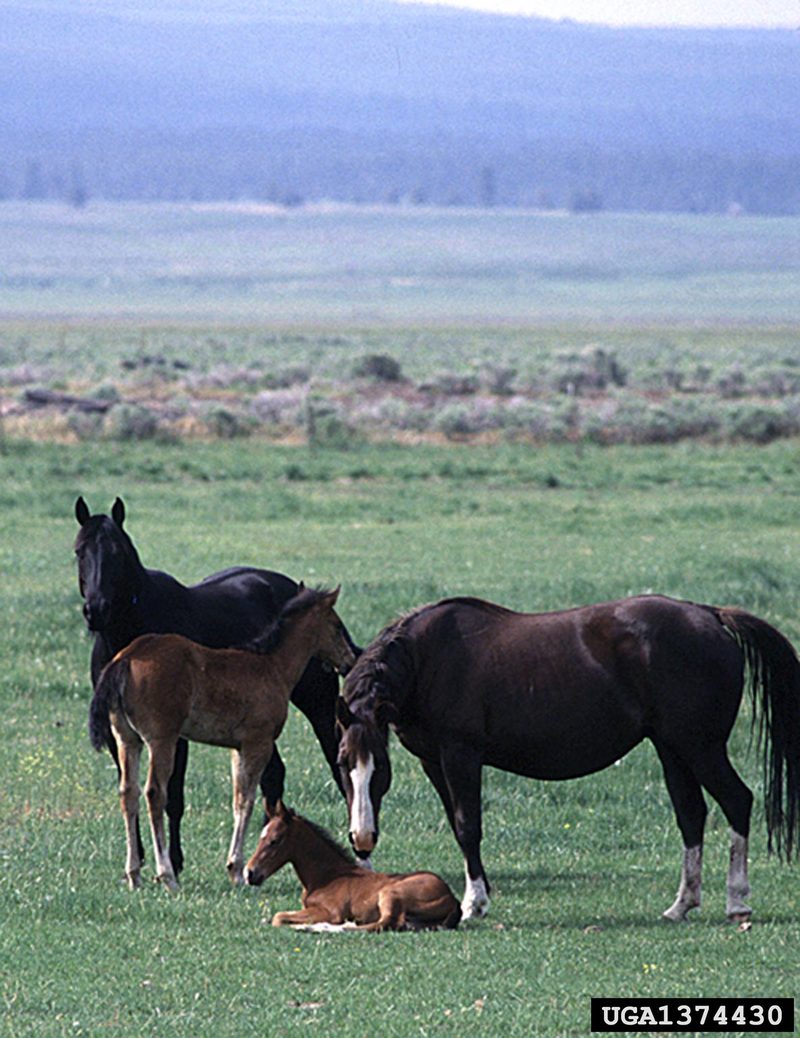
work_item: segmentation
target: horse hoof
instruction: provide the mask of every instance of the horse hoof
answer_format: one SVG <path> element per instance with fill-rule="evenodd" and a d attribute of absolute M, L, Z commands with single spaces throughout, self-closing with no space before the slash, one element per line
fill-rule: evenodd
<path fill-rule="evenodd" d="M 128 888 L 132 891 L 140 888 L 142 884 L 141 876 L 139 872 L 126 874 L 126 880 Z"/>
<path fill-rule="evenodd" d="M 747 924 L 748 929 L 751 922 L 752 910 L 748 908 L 746 909 L 738 909 L 735 911 L 727 913 L 727 919 L 729 923 L 743 927 Z"/>
<path fill-rule="evenodd" d="M 490 901 L 488 883 L 483 879 L 472 879 L 468 878 L 464 896 L 461 903 L 462 920 L 482 918 L 487 914 Z"/>
<path fill-rule="evenodd" d="M 484 918 L 487 914 L 489 906 L 488 898 L 484 900 L 472 899 L 468 902 L 462 902 L 461 909 L 461 921 Z"/>
<path fill-rule="evenodd" d="M 173 875 L 165 874 L 159 874 L 156 878 L 156 882 L 158 883 L 170 892 L 174 892 L 179 890 L 179 885 L 176 879 Z"/>
<path fill-rule="evenodd" d="M 688 913 L 683 911 L 678 910 L 668 909 L 663 912 L 661 916 L 662 920 L 669 923 L 683 923 L 688 922 Z"/>

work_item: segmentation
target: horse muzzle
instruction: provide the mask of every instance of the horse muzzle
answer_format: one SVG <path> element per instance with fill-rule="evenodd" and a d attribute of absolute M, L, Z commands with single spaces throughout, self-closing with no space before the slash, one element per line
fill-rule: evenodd
<path fill-rule="evenodd" d="M 101 632 L 106 629 L 110 610 L 109 604 L 104 603 L 96 604 L 85 602 L 83 606 L 83 614 L 89 631 L 95 633 Z"/>
<path fill-rule="evenodd" d="M 247 866 L 244 871 L 244 876 L 246 884 L 253 886 L 261 886 L 264 880 L 264 876 L 253 869 Z"/>
<path fill-rule="evenodd" d="M 369 857 L 376 847 L 378 836 L 377 831 L 363 831 L 355 832 L 351 831 L 349 835 L 351 844 L 355 853 L 358 858 L 363 859 Z"/>

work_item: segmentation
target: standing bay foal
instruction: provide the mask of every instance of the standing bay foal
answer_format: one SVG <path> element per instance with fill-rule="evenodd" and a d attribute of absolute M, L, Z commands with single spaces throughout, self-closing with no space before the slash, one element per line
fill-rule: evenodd
<path fill-rule="evenodd" d="M 288 863 L 292 864 L 303 886 L 302 911 L 276 913 L 271 925 L 321 929 L 344 928 L 347 923 L 355 923 L 355 928 L 367 931 L 444 928 L 456 928 L 462 915 L 459 903 L 444 880 L 430 872 L 391 874 L 373 872 L 362 867 L 322 829 L 279 803 L 275 812 L 262 832 L 257 849 L 246 866 L 245 876 L 248 883 L 258 885 Z"/>
<path fill-rule="evenodd" d="M 339 592 L 304 589 L 284 606 L 275 623 L 245 649 L 209 649 L 176 634 L 143 635 L 115 656 L 100 676 L 90 708 L 89 731 L 95 749 L 106 746 L 110 732 L 116 742 L 120 765 L 120 803 L 126 826 L 127 846 L 126 876 L 131 889 L 141 885 L 141 857 L 136 836 L 139 794 L 138 772 L 142 745 L 147 744 L 150 756 L 146 793 L 159 881 L 174 890 L 178 882 L 167 850 L 163 813 L 178 740 L 182 738 L 231 748 L 232 764 L 234 829 L 226 866 L 233 883 L 243 883 L 243 842 L 261 776 L 286 719 L 290 694 L 311 658 L 318 655 L 345 673 L 356 660 L 349 637 L 334 608 Z"/>

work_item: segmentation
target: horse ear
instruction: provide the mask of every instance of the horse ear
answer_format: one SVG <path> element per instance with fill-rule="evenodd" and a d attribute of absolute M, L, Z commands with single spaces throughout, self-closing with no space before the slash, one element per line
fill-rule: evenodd
<path fill-rule="evenodd" d="M 342 696 L 338 696 L 335 705 L 335 715 L 336 721 L 344 730 L 357 720 L 355 716 Z"/>
<path fill-rule="evenodd" d="M 304 591 L 306 588 L 305 582 L 301 580 L 298 584 L 298 588 L 297 592 L 298 594 Z"/>
<path fill-rule="evenodd" d="M 91 513 L 83 497 L 79 496 L 75 504 L 75 516 L 79 525 L 83 526 L 89 518 Z"/>
<path fill-rule="evenodd" d="M 377 705 L 375 713 L 376 719 L 379 725 L 383 726 L 396 723 L 400 717 L 396 706 L 392 703 L 385 701 L 380 701 Z"/>
<path fill-rule="evenodd" d="M 327 596 L 331 606 L 334 606 L 336 603 L 340 594 L 341 589 L 341 585 L 337 585 L 330 593 L 328 596 Z"/>
<path fill-rule="evenodd" d="M 125 508 L 124 503 L 120 497 L 117 497 L 112 507 L 111 516 L 114 521 L 119 528 L 122 528 L 125 518 Z"/>

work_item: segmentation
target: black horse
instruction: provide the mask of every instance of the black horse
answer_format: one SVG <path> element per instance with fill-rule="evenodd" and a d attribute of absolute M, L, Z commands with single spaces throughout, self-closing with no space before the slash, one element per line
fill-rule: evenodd
<path fill-rule="evenodd" d="M 439 794 L 465 859 L 467 886 L 462 908 L 465 918 L 485 913 L 490 890 L 481 859 L 481 771 L 484 764 L 533 778 L 561 780 L 586 775 L 611 765 L 647 737 L 658 752 L 685 846 L 680 886 L 675 902 L 663 915 L 677 921 L 700 904 L 702 843 L 707 810 L 702 790 L 717 800 L 731 825 L 731 854 L 727 885 L 728 918 L 748 919 L 747 843 L 753 797 L 728 760 L 726 744 L 739 709 L 748 673 L 754 719 L 762 739 L 769 846 L 791 858 L 800 825 L 800 663 L 791 644 L 774 627 L 744 611 L 689 603 L 658 596 L 644 596 L 555 613 L 523 615 L 477 599 L 458 598 L 427 605 L 388 626 L 363 653 L 345 682 L 337 714 L 341 736 L 339 758 L 349 806 L 351 843 L 362 858 L 376 847 L 379 805 L 391 782 L 387 742 L 389 724 L 407 749 L 416 755 Z"/>
<path fill-rule="evenodd" d="M 91 658 L 91 682 L 95 686 L 106 663 L 137 636 L 147 633 L 178 633 L 212 649 L 242 645 L 254 639 L 298 591 L 300 586 L 284 574 L 241 566 L 216 573 L 188 588 L 168 574 L 144 567 L 124 527 L 125 509 L 121 498 L 115 500 L 110 517 L 102 514 L 92 515 L 82 496 L 78 498 L 74 511 L 80 527 L 75 543 L 80 592 L 84 599 L 83 613 L 94 640 Z M 342 787 L 336 762 L 335 705 L 338 692 L 338 677 L 317 660 L 311 660 L 290 699 L 310 721 L 336 781 Z M 184 866 L 179 827 L 184 809 L 183 787 L 187 761 L 187 743 L 180 739 L 168 792 L 167 812 L 170 824 L 170 857 L 176 876 Z M 276 748 L 260 782 L 267 809 L 282 799 L 285 767 Z M 109 750 L 117 761 L 116 745 L 109 739 Z"/>

